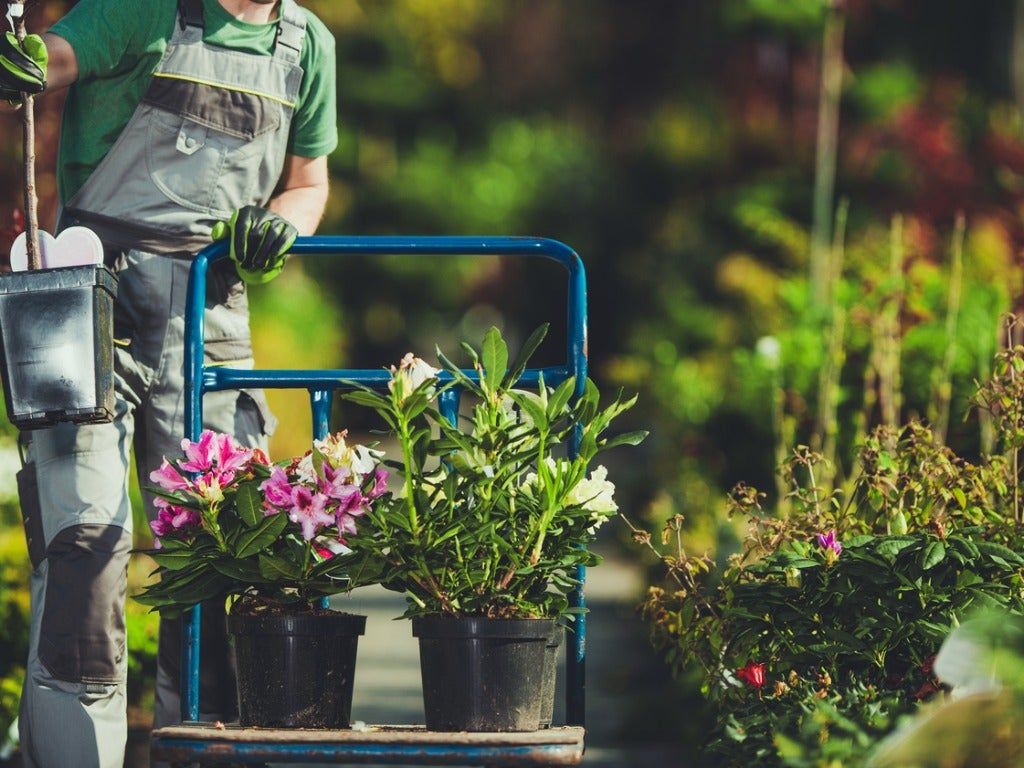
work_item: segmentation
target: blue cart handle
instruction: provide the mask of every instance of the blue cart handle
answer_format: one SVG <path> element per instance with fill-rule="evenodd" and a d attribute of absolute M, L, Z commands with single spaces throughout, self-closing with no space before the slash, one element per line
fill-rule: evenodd
<path fill-rule="evenodd" d="M 289 254 L 303 256 L 393 255 L 510 256 L 543 258 L 557 262 L 567 270 L 569 282 L 567 308 L 567 347 L 563 375 L 576 377 L 578 394 L 582 391 L 587 374 L 587 305 L 585 268 L 578 254 L 567 245 L 553 239 L 516 237 L 432 236 L 395 237 L 390 236 L 320 236 L 297 238 Z M 186 310 L 184 381 L 185 385 L 185 423 L 188 438 L 197 440 L 202 428 L 201 404 L 203 392 L 218 389 L 240 389 L 249 387 L 328 389 L 335 388 L 339 380 L 358 381 L 373 385 L 383 369 L 355 369 L 335 371 L 311 370 L 244 370 L 219 367 L 212 369 L 205 366 L 204 313 L 206 302 L 206 278 L 209 265 L 228 256 L 228 242 L 219 240 L 197 254 L 191 267 Z"/>

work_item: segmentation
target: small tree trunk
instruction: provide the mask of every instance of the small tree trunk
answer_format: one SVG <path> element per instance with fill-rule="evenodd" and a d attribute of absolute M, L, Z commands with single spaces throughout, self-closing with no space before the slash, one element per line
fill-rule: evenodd
<path fill-rule="evenodd" d="M 25 180 L 24 200 L 27 244 L 28 268 L 35 271 L 41 268 L 41 258 L 39 242 L 38 211 L 38 201 L 36 185 L 34 135 L 34 97 L 29 94 L 23 94 L 22 116 L 24 172 Z M 19 42 L 23 42 L 26 36 L 25 5 L 23 1 L 11 2 L 12 6 L 21 5 L 22 14 L 15 19 L 15 33 Z"/>

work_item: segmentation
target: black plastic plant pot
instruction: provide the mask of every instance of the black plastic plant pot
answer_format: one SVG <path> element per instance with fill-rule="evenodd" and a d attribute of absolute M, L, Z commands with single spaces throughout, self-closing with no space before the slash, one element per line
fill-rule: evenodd
<path fill-rule="evenodd" d="M 545 647 L 545 654 L 542 687 L 542 700 L 540 724 L 540 729 L 550 728 L 553 722 L 557 678 L 558 652 L 563 640 L 564 630 L 562 626 L 556 625 Z"/>
<path fill-rule="evenodd" d="M 433 731 L 504 732 L 522 732 L 539 730 L 541 723 L 545 653 L 556 623 L 551 619 L 491 619 L 480 617 L 458 618 L 426 616 L 412 618 L 413 634 L 419 639 L 426 728 Z"/>
<path fill-rule="evenodd" d="M 240 725 L 250 727 L 327 729 L 345 729 L 350 727 L 358 638 L 364 634 L 366 617 L 333 612 L 301 615 L 261 615 L 229 614 L 228 629 L 234 640 L 237 665 Z"/>
<path fill-rule="evenodd" d="M 81 424 L 110 422 L 113 418 L 115 407 L 113 344 L 113 307 L 117 289 L 117 276 L 104 266 L 79 266 L 0 275 L 0 368 L 9 420 L 19 429 L 31 430 L 66 422 Z"/>

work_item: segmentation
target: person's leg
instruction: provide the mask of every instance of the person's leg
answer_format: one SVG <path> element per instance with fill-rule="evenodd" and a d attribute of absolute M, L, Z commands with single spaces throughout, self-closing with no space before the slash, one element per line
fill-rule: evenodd
<path fill-rule="evenodd" d="M 187 279 L 187 263 L 174 264 L 173 303 L 177 309 L 168 328 L 159 377 L 153 388 L 144 416 L 145 444 L 137 443 L 136 457 L 144 488 L 148 483 L 148 473 L 157 467 L 164 456 L 179 456 L 184 435 L 183 322 L 184 296 Z M 200 715 L 202 720 L 228 722 L 237 719 L 237 699 L 233 653 L 228 642 L 223 602 L 204 604 L 201 618 L 200 673 Z M 242 366 L 252 365 L 247 306 L 240 285 L 224 284 L 223 275 L 213 274 L 210 281 L 211 291 L 206 317 L 206 336 L 214 361 Z M 204 399 L 204 428 L 233 435 L 245 446 L 266 448 L 268 435 L 273 425 L 262 392 L 228 392 L 209 393 Z M 156 697 L 155 728 L 181 722 L 179 689 L 180 681 L 181 620 L 161 620 Z M 147 495 L 147 508 L 152 515 L 152 499 Z"/>
<path fill-rule="evenodd" d="M 117 416 L 112 424 L 84 426 L 62 425 L 30 434 L 27 462 L 19 483 L 33 557 L 30 648 L 19 718 L 23 763 L 27 768 L 70 766 L 86 768 L 121 768 L 126 740 L 126 639 L 124 614 L 132 520 L 126 485 L 133 423 L 132 408 L 119 396 Z"/>

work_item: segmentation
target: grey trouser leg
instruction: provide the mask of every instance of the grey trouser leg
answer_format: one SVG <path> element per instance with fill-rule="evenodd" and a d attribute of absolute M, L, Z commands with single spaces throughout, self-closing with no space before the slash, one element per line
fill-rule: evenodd
<path fill-rule="evenodd" d="M 132 448 L 143 488 L 164 455 L 178 455 L 184 431 L 182 377 L 185 296 L 189 262 L 133 252 L 119 263 L 119 293 L 116 309 L 118 411 L 113 424 L 85 426 L 64 425 L 30 434 L 28 458 L 37 478 L 39 516 L 46 551 L 32 575 L 32 627 L 29 658 L 20 716 L 21 739 L 26 768 L 57 768 L 61 766 L 121 768 L 126 738 L 126 645 L 124 621 L 127 564 L 131 542 L 131 511 L 126 488 Z M 211 360 L 243 365 L 252 358 L 245 293 L 222 274 L 212 275 L 206 320 Z M 204 607 L 201 709 L 211 719 L 231 720 L 236 710 L 233 665 L 224 630 L 223 605 Z M 264 447 L 272 423 L 261 392 L 223 392 L 207 395 L 204 404 L 205 427 L 231 433 L 247 445 Z M 180 635 L 175 622 L 161 626 L 155 721 L 158 726 L 180 721 L 178 695 Z M 152 496 L 146 493 L 146 507 L 152 515 Z"/>

